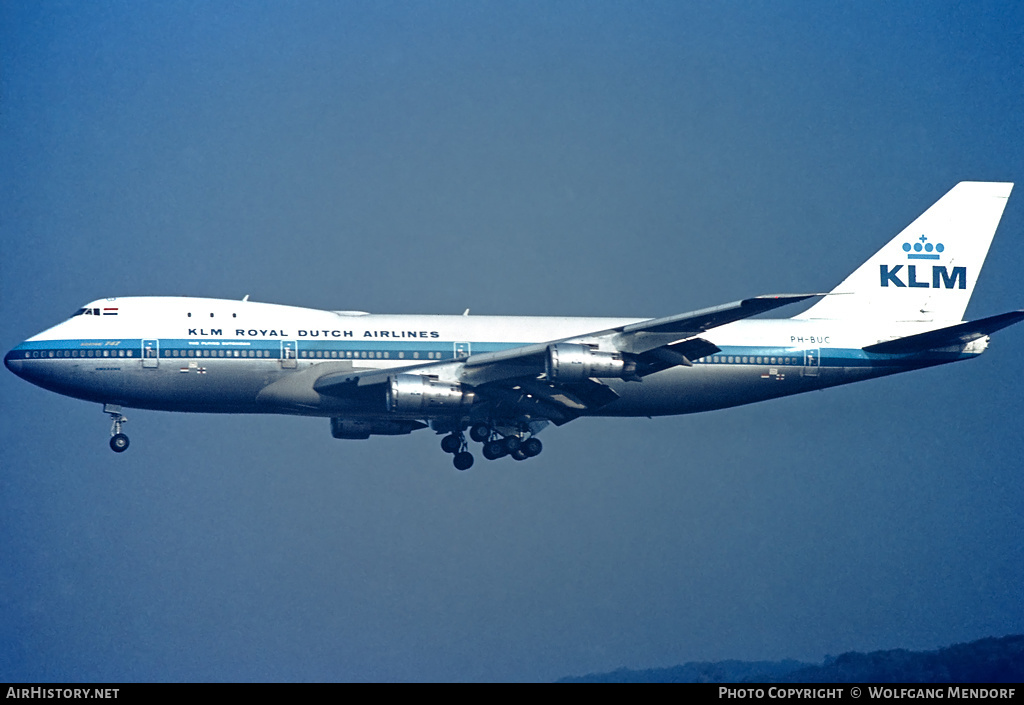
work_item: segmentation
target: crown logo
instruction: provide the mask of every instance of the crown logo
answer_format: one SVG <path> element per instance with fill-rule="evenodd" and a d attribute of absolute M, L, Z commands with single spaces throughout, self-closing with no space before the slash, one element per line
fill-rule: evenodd
<path fill-rule="evenodd" d="M 940 259 L 940 255 L 944 250 L 944 245 L 940 243 L 936 244 L 927 241 L 927 236 L 921 235 L 918 242 L 912 243 L 904 243 L 901 248 L 908 253 L 907 258 L 913 260 L 920 259 L 935 260 Z"/>

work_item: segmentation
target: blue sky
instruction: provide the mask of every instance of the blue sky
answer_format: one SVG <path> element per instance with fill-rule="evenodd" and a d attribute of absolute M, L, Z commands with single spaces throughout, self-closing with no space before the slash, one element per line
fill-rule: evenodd
<path fill-rule="evenodd" d="M 379 312 L 660 316 L 770 292 L 828 290 L 960 180 L 1018 180 L 1024 168 L 1024 14 L 1016 3 L 404 3 L 70 3 L 0 2 L 0 341 L 5 350 L 103 295 L 185 294 Z M 7 420 L 0 427 L 0 677 L 9 680 L 541 680 L 621 667 L 661 667 L 692 660 L 820 658 L 852 649 L 923 648 L 1024 631 L 1024 440 L 1016 422 L 1024 390 L 1018 372 L 1024 329 L 1010 328 L 976 361 L 727 411 L 653 420 L 582 420 L 544 433 L 545 454 L 523 465 L 504 461 L 456 474 L 432 435 L 336 442 L 323 419 L 186 415 L 128 410 L 132 450 L 117 457 L 106 446 L 108 423 L 98 406 L 45 393 L 4 372 L 0 385 Z M 1012 194 L 968 313 L 977 317 L 1022 307 L 1024 195 Z"/>

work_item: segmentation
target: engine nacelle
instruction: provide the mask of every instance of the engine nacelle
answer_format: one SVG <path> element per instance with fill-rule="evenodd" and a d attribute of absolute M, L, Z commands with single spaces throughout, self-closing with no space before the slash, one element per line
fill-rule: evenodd
<path fill-rule="evenodd" d="M 581 382 L 589 378 L 620 378 L 627 379 L 635 375 L 636 367 L 635 363 L 624 359 L 620 353 L 607 353 L 594 351 L 589 345 L 565 343 L 549 345 L 546 360 L 546 373 L 549 382 L 572 383 Z"/>
<path fill-rule="evenodd" d="M 410 412 L 414 413 L 453 410 L 465 405 L 471 405 L 475 398 L 474 392 L 466 390 L 458 383 L 440 382 L 421 375 L 405 374 L 390 376 L 387 391 L 387 409 L 392 412 Z"/>
<path fill-rule="evenodd" d="M 368 420 L 338 417 L 331 417 L 331 432 L 333 437 L 337 439 L 366 439 L 373 435 L 404 435 L 418 429 L 426 426 L 422 422 L 415 421 Z"/>

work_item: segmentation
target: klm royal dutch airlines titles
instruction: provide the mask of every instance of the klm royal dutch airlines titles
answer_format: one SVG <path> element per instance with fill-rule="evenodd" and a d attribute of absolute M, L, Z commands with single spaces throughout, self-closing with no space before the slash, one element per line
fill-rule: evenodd
<path fill-rule="evenodd" d="M 1024 318 L 1021 310 L 965 322 L 963 317 L 1013 184 L 961 182 L 807 311 L 790 319 L 750 319 L 755 315 L 811 297 L 805 294 L 760 296 L 702 310 L 656 319 L 382 315 L 353 311 L 320 311 L 247 301 L 162 297 L 112 298 L 89 303 L 66 321 L 26 340 L 5 355 L 5 365 L 19 376 L 47 390 L 100 403 L 112 419 L 110 446 L 119 453 L 129 447 L 122 407 L 193 412 L 291 414 L 328 417 L 334 438 L 365 439 L 372 435 L 398 435 L 429 427 L 442 436 L 441 445 L 461 471 L 474 464 L 467 438 L 482 444 L 484 458 L 524 460 L 541 453 L 540 430 L 586 416 L 644 416 L 682 414 L 739 405 L 975 357 L 985 351 L 991 334 Z"/>

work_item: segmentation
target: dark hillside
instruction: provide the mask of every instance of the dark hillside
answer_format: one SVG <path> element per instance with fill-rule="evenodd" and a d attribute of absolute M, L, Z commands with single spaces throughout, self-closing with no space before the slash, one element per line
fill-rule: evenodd
<path fill-rule="evenodd" d="M 745 662 L 741 661 L 693 662 L 670 668 L 642 670 L 621 669 L 608 673 L 565 678 L 558 681 L 565 683 L 601 682 L 630 683 L 653 682 L 688 683 L 784 682 L 829 683 L 993 683 L 1024 682 L 1024 635 L 1013 635 L 1000 638 L 987 638 L 964 644 L 958 644 L 933 651 L 915 652 L 900 649 L 867 653 L 847 652 L 821 665 L 810 665 L 791 660 L 776 662 Z"/>

